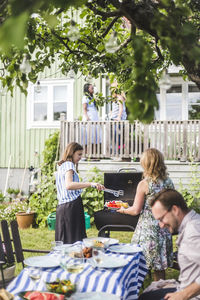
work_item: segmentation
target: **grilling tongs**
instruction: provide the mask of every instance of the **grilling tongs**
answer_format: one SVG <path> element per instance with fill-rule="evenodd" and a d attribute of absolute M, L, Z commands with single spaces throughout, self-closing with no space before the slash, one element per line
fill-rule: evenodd
<path fill-rule="evenodd" d="M 103 191 L 106 192 L 113 194 L 115 197 L 124 196 L 124 190 L 117 190 L 119 191 L 105 188 Z"/>

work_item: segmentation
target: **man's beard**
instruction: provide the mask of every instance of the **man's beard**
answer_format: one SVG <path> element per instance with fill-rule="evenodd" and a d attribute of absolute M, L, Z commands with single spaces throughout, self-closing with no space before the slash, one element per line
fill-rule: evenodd
<path fill-rule="evenodd" d="M 172 227 L 171 225 L 172 230 L 172 234 L 176 235 L 177 233 L 178 235 L 178 231 L 179 225 L 178 221 L 175 217 L 174 220 L 174 222 L 172 223 L 174 223 Z"/>

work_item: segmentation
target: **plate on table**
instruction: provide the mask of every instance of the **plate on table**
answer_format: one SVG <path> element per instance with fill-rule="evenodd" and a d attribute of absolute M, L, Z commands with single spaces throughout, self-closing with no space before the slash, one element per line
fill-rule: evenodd
<path fill-rule="evenodd" d="M 101 261 L 98 263 L 92 258 L 88 259 L 88 262 L 93 266 L 91 267 L 98 268 L 102 268 L 106 269 L 119 268 L 123 267 L 130 262 L 126 259 L 120 257 L 116 257 L 118 258 L 111 256 L 107 256 L 105 255 L 101 257 Z"/>
<path fill-rule="evenodd" d="M 59 261 L 54 258 L 56 257 L 46 256 L 32 256 L 34 257 L 29 257 L 24 260 L 24 264 L 31 267 L 46 268 L 52 268 L 56 267 L 60 265 Z"/>
<path fill-rule="evenodd" d="M 112 294 L 105 293 L 101 292 L 86 292 L 84 293 L 76 293 L 72 296 L 71 296 L 70 300 L 89 300 L 87 299 L 94 300 L 100 300 L 104 299 L 109 300 L 120 300 L 120 297 L 116 295 Z"/>
<path fill-rule="evenodd" d="M 119 240 L 118 239 L 102 237 L 93 237 L 89 238 L 84 238 L 83 241 L 84 245 L 89 247 L 97 247 L 101 248 L 102 246 L 102 248 L 107 247 L 111 245 L 118 244 L 119 242 Z"/>
<path fill-rule="evenodd" d="M 112 252 L 119 253 L 130 254 L 140 252 L 142 252 L 142 248 L 137 245 L 133 244 L 121 244 L 117 245 L 111 245 L 109 248 L 110 251 Z"/>
<path fill-rule="evenodd" d="M 32 291 L 24 291 L 26 292 L 22 292 L 17 295 L 22 299 L 26 300 L 31 299 L 44 299 L 48 300 L 49 299 L 54 300 L 58 299 L 57 300 L 61 299 L 59 300 L 64 300 L 65 298 L 65 296 L 57 293 L 46 292 Z"/>
<path fill-rule="evenodd" d="M 72 246 L 72 244 L 62 244 L 64 245 L 56 246 L 54 247 L 54 251 L 63 251 L 67 249 L 67 248 Z"/>

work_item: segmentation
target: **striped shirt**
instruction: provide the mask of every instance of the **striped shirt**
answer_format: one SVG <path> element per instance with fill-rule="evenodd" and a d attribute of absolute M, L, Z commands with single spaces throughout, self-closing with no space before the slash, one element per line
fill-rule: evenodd
<path fill-rule="evenodd" d="M 80 195 L 82 193 L 82 189 L 72 190 L 68 190 L 66 189 L 66 185 L 65 176 L 67 171 L 72 170 L 73 172 L 73 182 L 79 182 L 79 177 L 76 171 L 74 163 L 70 161 L 66 161 L 60 166 L 58 166 L 58 169 L 56 173 L 56 183 L 57 191 L 58 205 L 63 204 L 67 202 L 70 202 L 77 199 Z"/>
<path fill-rule="evenodd" d="M 117 101 L 116 103 L 116 101 L 112 103 L 112 112 L 111 119 L 113 119 L 113 120 L 117 118 L 119 115 L 119 102 Z M 125 103 L 124 101 L 122 102 L 123 106 L 123 112 L 122 110 L 121 120 L 126 120 L 127 116 Z"/>

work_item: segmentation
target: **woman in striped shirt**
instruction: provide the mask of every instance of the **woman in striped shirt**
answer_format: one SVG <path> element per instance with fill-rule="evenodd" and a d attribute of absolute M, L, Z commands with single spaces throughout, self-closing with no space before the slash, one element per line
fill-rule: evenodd
<path fill-rule="evenodd" d="M 77 173 L 76 167 L 82 156 L 83 151 L 83 147 L 79 144 L 75 142 L 71 142 L 66 148 L 63 155 L 62 160 L 58 164 L 58 168 L 56 176 L 56 184 L 57 190 L 58 206 L 56 212 L 56 221 L 55 240 L 59 241 L 63 241 L 63 243 L 73 243 L 86 237 L 85 222 L 83 206 L 81 196 L 82 190 L 83 188 L 92 187 L 97 188 L 97 190 L 103 190 L 104 186 L 98 183 L 84 182 L 79 182 L 79 177 Z"/>
<path fill-rule="evenodd" d="M 111 115 L 110 119 L 114 121 L 123 121 L 127 119 L 126 107 L 125 104 L 126 98 L 124 92 L 121 92 L 121 94 L 118 94 L 117 91 L 118 86 L 117 81 L 115 81 L 111 84 L 112 96 L 113 98 Z"/>

